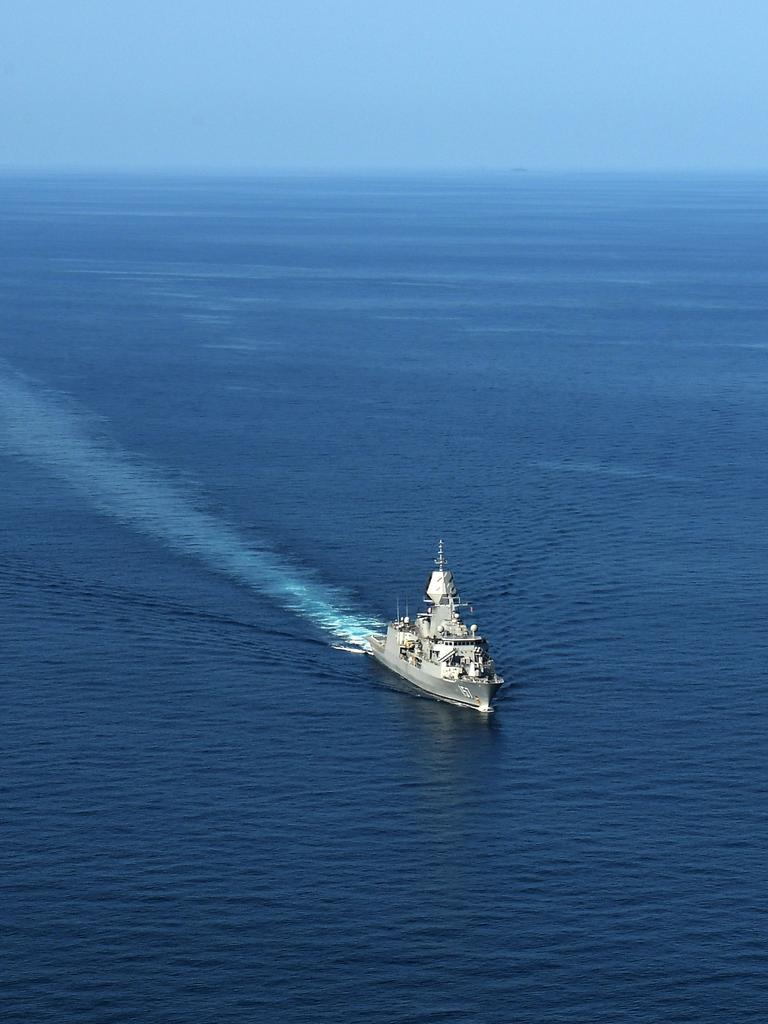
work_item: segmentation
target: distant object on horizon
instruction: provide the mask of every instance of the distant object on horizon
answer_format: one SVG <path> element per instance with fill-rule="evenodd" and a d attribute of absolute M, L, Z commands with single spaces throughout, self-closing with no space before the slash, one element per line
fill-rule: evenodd
<path fill-rule="evenodd" d="M 423 691 L 438 699 L 486 713 L 493 712 L 491 703 L 504 681 L 497 674 L 485 640 L 477 634 L 477 625 L 466 626 L 461 619 L 460 610 L 466 603 L 461 601 L 452 572 L 446 568 L 444 545 L 440 539 L 435 570 L 429 575 L 425 589 L 426 611 L 417 615 L 414 623 L 406 614 L 389 624 L 386 635 L 372 634 L 368 639 L 371 652 L 378 661 Z"/>

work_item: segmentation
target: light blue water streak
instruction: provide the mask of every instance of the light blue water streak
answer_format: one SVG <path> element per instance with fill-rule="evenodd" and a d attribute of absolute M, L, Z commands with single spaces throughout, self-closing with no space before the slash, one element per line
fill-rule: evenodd
<path fill-rule="evenodd" d="M 0 375 L 0 449 L 42 467 L 85 496 L 98 511 L 157 540 L 270 597 L 335 637 L 359 644 L 381 623 L 352 611 L 352 599 L 337 588 L 327 585 L 268 549 L 246 541 L 233 526 L 196 507 L 193 498 L 154 469 L 140 464 L 125 452 L 92 436 L 87 416 L 66 403 L 62 397 L 32 385 L 10 370 Z"/>

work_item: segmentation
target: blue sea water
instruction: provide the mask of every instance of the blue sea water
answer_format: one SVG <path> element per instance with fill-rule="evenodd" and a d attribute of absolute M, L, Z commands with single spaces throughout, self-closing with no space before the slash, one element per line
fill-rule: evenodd
<path fill-rule="evenodd" d="M 481 178 L 291 179 L 58 178 L 0 182 L 0 669 L 2 685 L 3 1021 L 12 1022 L 535 1024 L 764 1022 L 768 1016 L 766 931 L 768 563 L 768 181 L 755 177 L 514 176 Z M 509 681 L 488 718 L 419 697 L 367 658 L 343 649 L 408 597 L 415 611 L 438 537 Z"/>

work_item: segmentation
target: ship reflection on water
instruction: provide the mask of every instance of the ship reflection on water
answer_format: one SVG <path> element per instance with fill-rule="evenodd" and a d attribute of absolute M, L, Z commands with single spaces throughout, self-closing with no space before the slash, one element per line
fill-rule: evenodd
<path fill-rule="evenodd" d="M 498 735 L 503 727 L 503 714 L 478 715 L 471 710 L 430 696 L 404 678 L 396 675 L 371 658 L 368 665 L 376 681 L 393 696 L 391 707 L 396 709 L 407 735 L 417 734 L 421 751 L 433 753 L 436 768 L 449 772 L 461 767 L 464 751 L 470 760 L 477 759 L 478 749 Z M 502 698 L 497 704 L 497 709 L 509 704 L 508 691 L 502 691 Z"/>

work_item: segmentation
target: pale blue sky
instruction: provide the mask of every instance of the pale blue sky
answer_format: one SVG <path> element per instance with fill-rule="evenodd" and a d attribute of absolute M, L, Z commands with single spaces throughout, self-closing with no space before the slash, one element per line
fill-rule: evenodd
<path fill-rule="evenodd" d="M 455 169 L 768 168 L 768 0 L 441 0 L 314 0 L 4 0 L 0 22 L 0 168 L 264 170 Z"/>

